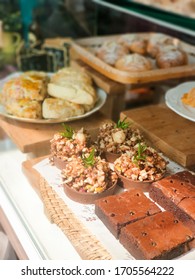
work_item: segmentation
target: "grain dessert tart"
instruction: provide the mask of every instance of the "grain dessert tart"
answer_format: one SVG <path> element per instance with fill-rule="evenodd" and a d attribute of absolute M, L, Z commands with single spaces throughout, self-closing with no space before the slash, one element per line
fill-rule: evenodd
<path fill-rule="evenodd" d="M 96 200 L 95 205 L 95 213 L 99 218 L 117 239 L 120 235 L 121 229 L 127 225 L 127 224 L 131 224 L 138 220 L 141 220 L 148 216 L 161 212 L 160 208 L 153 202 L 145 196 L 143 192 L 135 189 L 133 189 L 119 194 L 117 194 Z"/>
<path fill-rule="evenodd" d="M 175 258 L 184 253 L 190 250 L 189 244 L 193 239 L 193 235 L 192 231 L 176 218 L 173 214 L 169 212 L 164 211 L 154 215 L 146 217 L 145 219 L 139 220 L 122 228 L 119 238 L 120 243 L 129 251 L 131 255 L 137 259 L 144 260 L 166 260 Z"/>
<path fill-rule="evenodd" d="M 130 123 L 126 121 L 126 119 L 121 120 L 123 121 L 119 120 L 116 124 L 114 123 L 104 123 L 99 129 L 99 133 L 98 133 L 96 142 L 97 150 L 110 162 L 112 162 L 123 153 L 127 151 L 129 151 L 139 142 L 143 141 L 143 137 L 139 130 L 131 125 L 130 124 Z"/>
<path fill-rule="evenodd" d="M 117 60 L 115 64 L 115 67 L 120 70 L 124 71 L 133 72 L 147 71 L 152 69 L 152 64 L 150 60 L 142 55 L 141 55 L 137 53 L 132 53 L 134 54 L 129 54 L 125 55 Z"/>
<path fill-rule="evenodd" d="M 50 141 L 50 150 L 51 154 L 49 159 L 51 164 L 54 165 L 60 169 L 62 169 L 66 163 L 69 158 L 70 157 L 74 155 L 80 155 L 87 149 L 91 146 L 91 137 L 87 131 L 82 128 L 80 130 L 76 131 L 70 126 L 66 125 L 67 124 L 62 124 L 63 128 L 65 129 L 61 132 L 57 132 Z"/>
<path fill-rule="evenodd" d="M 119 42 L 111 41 L 105 41 L 101 46 L 96 52 L 96 56 L 102 60 L 106 63 L 110 65 L 114 66 L 116 61 L 123 56 L 129 53 L 129 51 L 127 47 L 120 44 L 117 43 Z"/>
<path fill-rule="evenodd" d="M 71 156 L 67 161 L 67 163 L 62 170 L 62 177 L 65 194 L 74 201 L 86 204 L 94 203 L 95 200 L 102 197 L 113 194 L 115 189 L 118 177 L 114 171 L 110 169 L 109 163 L 100 157 L 95 155 L 95 148 L 87 150 L 80 156 L 76 155 Z"/>
<path fill-rule="evenodd" d="M 189 226 L 193 231 L 195 236 L 195 175 L 188 171 L 182 171 L 164 178 L 159 181 L 152 184 L 150 190 L 149 194 L 152 199 L 165 209 L 171 212 L 180 220 L 185 224 Z"/>
<path fill-rule="evenodd" d="M 134 187 L 144 189 L 142 190 L 147 190 L 148 186 L 152 182 L 156 181 L 160 179 L 165 175 L 167 162 L 155 149 L 142 143 L 139 143 L 134 146 L 134 149 L 121 155 L 121 156 L 114 161 L 114 169 L 117 173 L 120 178 L 120 183 L 122 187 L 126 188 L 130 188 Z"/>

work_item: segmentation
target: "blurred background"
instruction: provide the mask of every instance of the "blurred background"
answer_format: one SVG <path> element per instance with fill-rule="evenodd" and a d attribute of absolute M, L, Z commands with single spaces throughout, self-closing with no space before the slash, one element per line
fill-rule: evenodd
<path fill-rule="evenodd" d="M 159 9 L 158 7 L 150 5 L 145 5 L 145 2 L 151 2 L 152 0 L 137 1 L 123 0 L 107 0 L 109 1 L 91 0 L 0 0 L 0 79 L 18 69 L 24 71 L 28 69 L 42 70 L 52 72 L 58 69 L 52 66 L 53 61 L 48 63 L 48 57 L 42 47 L 44 42 L 57 38 L 71 38 L 73 39 L 102 35 L 142 32 L 158 32 L 165 33 L 178 38 L 186 42 L 195 45 L 195 39 L 194 32 L 195 28 L 195 17 L 187 15 L 190 9 L 195 11 L 195 5 L 192 0 L 181 1 L 181 0 L 174 1 L 169 0 L 161 1 L 152 1 L 155 3 L 166 3 L 165 9 Z M 185 14 L 181 15 L 181 5 L 178 14 L 173 10 L 173 6 L 176 2 L 183 3 Z M 64 47 L 64 41 L 56 41 L 55 46 Z M 150 99 L 150 94 L 138 96 L 144 96 Z M 59 63 L 58 68 L 64 66 Z M 62 55 L 59 51 L 57 55 Z"/>

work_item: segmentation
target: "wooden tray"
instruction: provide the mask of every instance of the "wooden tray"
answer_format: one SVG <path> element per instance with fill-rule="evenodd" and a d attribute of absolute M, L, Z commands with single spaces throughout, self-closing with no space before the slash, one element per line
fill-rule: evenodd
<path fill-rule="evenodd" d="M 121 35 L 104 36 L 92 37 L 83 39 L 75 40 L 72 44 L 72 48 L 77 54 L 80 59 L 93 68 L 102 74 L 111 79 L 124 84 L 138 84 L 152 82 L 167 80 L 171 79 L 178 78 L 192 77 L 195 73 L 195 47 L 183 42 L 177 38 L 173 38 L 174 45 L 178 45 L 184 50 L 188 53 L 189 62 L 188 65 L 169 68 L 170 69 L 154 69 L 149 71 L 141 72 L 135 72 L 127 73 L 129 72 L 119 70 L 107 64 L 94 55 L 94 53 L 96 48 L 106 41 L 111 40 L 117 40 Z M 147 39 L 156 33 L 136 33 L 140 36 Z"/>
<path fill-rule="evenodd" d="M 154 146 L 161 150 L 167 157 L 178 163 L 184 167 L 187 167 L 194 170 L 195 164 L 195 123 L 182 117 L 178 115 L 174 112 L 164 105 L 149 105 L 151 106 L 146 106 L 121 112 L 120 118 L 127 117 L 129 121 L 134 123 L 144 134 L 146 138 L 152 142 Z"/>

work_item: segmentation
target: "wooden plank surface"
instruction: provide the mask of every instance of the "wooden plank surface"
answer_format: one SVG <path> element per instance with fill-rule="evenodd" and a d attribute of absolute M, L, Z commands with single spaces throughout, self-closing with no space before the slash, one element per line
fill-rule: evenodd
<path fill-rule="evenodd" d="M 37 156 L 45 155 L 49 153 L 50 145 L 50 141 L 55 133 L 63 130 L 62 124 L 32 124 L 1 117 L 0 120 L 0 126 L 16 145 L 22 152 L 27 153 L 32 153 Z M 75 121 L 70 122 L 66 123 L 71 126 L 75 129 L 79 129 L 83 127 L 90 131 L 92 137 L 96 132 L 100 125 L 105 121 L 109 121 L 110 120 L 104 116 L 101 112 L 97 112 L 89 117 Z"/>
<path fill-rule="evenodd" d="M 185 167 L 190 167 L 195 165 L 195 123 L 182 117 L 178 115 L 174 112 L 164 105 L 150 105 L 146 106 L 121 112 L 120 117 L 122 118 L 127 117 L 129 121 L 134 123 L 153 144 L 157 148 L 161 150 L 164 154 L 174 161 Z"/>

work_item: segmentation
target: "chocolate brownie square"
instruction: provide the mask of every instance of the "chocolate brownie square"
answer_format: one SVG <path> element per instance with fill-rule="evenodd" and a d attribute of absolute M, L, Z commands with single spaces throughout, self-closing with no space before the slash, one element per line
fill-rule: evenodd
<path fill-rule="evenodd" d="M 190 249 L 189 243 L 193 240 L 193 235 L 192 231 L 188 228 L 184 226 L 184 224 L 177 219 L 175 217 L 171 212 L 164 211 L 155 215 L 147 217 L 132 224 L 129 224 L 122 228 L 119 239 L 120 243 L 129 251 L 131 255 L 137 259 L 146 260 L 150 260 L 161 259 L 163 260 L 172 259 L 186 252 Z"/>
<path fill-rule="evenodd" d="M 99 218 L 116 238 L 118 238 L 120 233 L 121 228 L 128 224 L 144 218 L 147 216 L 153 215 L 161 211 L 159 207 L 147 197 L 145 195 L 143 192 L 135 189 L 131 189 L 133 190 L 126 191 L 122 193 L 106 197 L 95 201 L 95 213 Z"/>
<path fill-rule="evenodd" d="M 185 172 L 180 172 L 169 176 L 152 184 L 149 192 L 149 196 L 156 202 L 166 210 L 171 212 L 186 225 L 190 227 L 195 233 L 195 175 L 187 171 L 183 171 Z"/>

